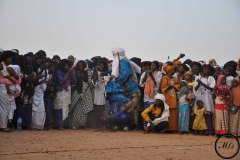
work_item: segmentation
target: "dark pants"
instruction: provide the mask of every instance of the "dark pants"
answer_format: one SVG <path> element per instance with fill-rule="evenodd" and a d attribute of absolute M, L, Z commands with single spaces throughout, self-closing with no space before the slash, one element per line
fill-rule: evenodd
<path fill-rule="evenodd" d="M 210 134 L 210 135 L 214 134 L 213 121 L 213 113 L 210 113 L 210 115 L 205 115 L 205 117 L 204 115 L 207 126 L 208 129 L 205 131 L 204 130 L 204 134 Z"/>
<path fill-rule="evenodd" d="M 44 97 L 45 107 L 46 117 L 45 126 L 51 128 L 53 127 L 54 122 L 54 118 L 53 107 L 54 109 L 53 102 L 53 97 L 52 99 L 51 94 L 47 93 L 45 93 Z"/>
<path fill-rule="evenodd" d="M 162 121 L 164 122 L 160 122 L 158 125 L 154 126 L 154 130 L 158 132 L 162 132 L 161 131 L 168 128 L 169 124 L 169 122 L 167 121 Z M 150 113 L 148 114 L 150 119 L 152 120 L 156 119 L 155 118 L 152 113 Z"/>
<path fill-rule="evenodd" d="M 169 124 L 168 121 L 162 121 L 164 122 L 160 122 L 158 125 L 154 126 L 154 130 L 158 132 L 164 131 L 163 130 L 168 128 Z"/>
<path fill-rule="evenodd" d="M 62 114 L 62 109 L 54 109 L 55 120 L 55 124 L 57 128 L 63 128 Z"/>

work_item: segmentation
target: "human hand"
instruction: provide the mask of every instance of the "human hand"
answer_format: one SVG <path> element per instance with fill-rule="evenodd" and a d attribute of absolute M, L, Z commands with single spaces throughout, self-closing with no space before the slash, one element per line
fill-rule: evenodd
<path fill-rule="evenodd" d="M 185 57 L 185 54 L 184 53 L 180 53 L 179 57 L 181 58 Z"/>
<path fill-rule="evenodd" d="M 202 81 L 199 79 L 196 81 L 200 84 L 202 84 Z"/>
<path fill-rule="evenodd" d="M 150 121 L 150 126 L 154 126 L 156 124 L 152 121 Z"/>

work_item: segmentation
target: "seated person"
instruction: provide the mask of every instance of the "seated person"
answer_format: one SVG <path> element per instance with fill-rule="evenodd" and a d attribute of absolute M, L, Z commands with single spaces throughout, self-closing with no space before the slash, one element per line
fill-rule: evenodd
<path fill-rule="evenodd" d="M 152 129 L 158 132 L 160 132 L 164 130 L 165 129 L 167 129 L 168 125 L 169 110 L 169 106 L 165 103 L 165 96 L 161 94 L 158 93 L 154 98 L 156 99 L 155 103 L 151 105 L 141 113 L 142 116 L 144 120 L 147 124 L 144 128 L 147 132 L 148 134 Z"/>

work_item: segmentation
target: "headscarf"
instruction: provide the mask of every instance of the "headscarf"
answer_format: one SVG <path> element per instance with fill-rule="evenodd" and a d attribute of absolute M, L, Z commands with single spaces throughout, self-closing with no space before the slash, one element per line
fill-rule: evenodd
<path fill-rule="evenodd" d="M 157 100 L 157 99 L 162 100 L 165 104 L 166 99 L 164 95 L 159 93 L 156 94 L 158 95 L 155 95 L 154 99 Z"/>
<path fill-rule="evenodd" d="M 118 77 L 119 73 L 119 66 L 120 56 L 121 54 L 121 58 L 125 57 L 125 50 L 121 48 L 113 48 L 112 51 L 113 56 L 114 60 L 113 58 L 112 69 L 112 75 L 116 77 Z"/>
<path fill-rule="evenodd" d="M 162 122 L 163 121 L 164 121 L 170 116 L 169 111 L 169 107 L 166 103 L 166 99 L 164 95 L 159 93 L 153 98 L 161 100 L 164 104 L 164 110 L 161 117 L 159 118 L 157 118 L 153 121 L 155 126 Z"/>
<path fill-rule="evenodd" d="M 222 84 L 222 79 L 226 76 L 223 75 L 219 75 L 217 81 L 217 87 L 220 89 L 228 89 L 228 88 L 227 84 Z"/>
<path fill-rule="evenodd" d="M 180 61 L 176 60 L 174 61 L 173 62 L 173 63 L 175 66 L 180 65 L 183 63 Z"/>
<path fill-rule="evenodd" d="M 164 67 L 164 69 L 167 74 L 173 70 L 174 68 L 175 70 L 175 66 L 171 65 L 167 65 L 169 66 Z"/>
<path fill-rule="evenodd" d="M 138 80 L 137 79 L 135 72 L 139 73 L 139 74 L 141 73 L 141 69 L 138 65 L 131 61 L 127 59 L 126 55 L 125 54 L 125 50 L 121 48 L 113 48 L 112 50 L 113 56 L 114 60 L 113 58 L 112 67 L 112 73 L 111 73 L 114 77 L 118 77 L 119 75 L 119 63 L 121 59 L 125 59 L 128 60 L 131 65 L 132 69 L 134 73 L 134 75 L 133 73 L 134 79 Z"/>
<path fill-rule="evenodd" d="M 9 65 L 9 67 L 11 67 L 19 77 L 20 76 L 22 75 L 21 70 L 19 66 L 20 65 Z"/>

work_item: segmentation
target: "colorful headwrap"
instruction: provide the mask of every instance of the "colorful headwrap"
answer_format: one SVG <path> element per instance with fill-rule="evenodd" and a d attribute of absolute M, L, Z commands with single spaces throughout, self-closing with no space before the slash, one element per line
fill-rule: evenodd
<path fill-rule="evenodd" d="M 165 67 L 164 68 L 164 69 L 167 74 L 171 71 L 175 69 L 175 66 L 169 65 Z"/>
<path fill-rule="evenodd" d="M 220 88 L 226 88 L 227 89 L 228 88 L 227 84 L 222 84 L 222 79 L 226 76 L 222 75 L 219 75 L 217 81 L 217 87 Z"/>
<path fill-rule="evenodd" d="M 175 66 L 183 64 L 182 63 L 182 62 L 177 60 L 172 63 L 175 65 Z"/>

